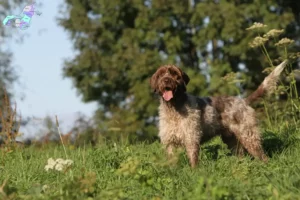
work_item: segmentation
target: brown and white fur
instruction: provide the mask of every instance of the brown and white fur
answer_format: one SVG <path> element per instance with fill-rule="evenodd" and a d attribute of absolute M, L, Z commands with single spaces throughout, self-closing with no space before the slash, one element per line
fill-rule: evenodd
<path fill-rule="evenodd" d="M 180 69 L 173 65 L 165 65 L 160 67 L 152 76 L 150 82 L 152 89 L 160 95 L 159 118 L 159 136 L 162 144 L 166 147 L 168 155 L 171 156 L 173 152 L 173 148 L 177 146 L 184 146 L 188 156 L 191 167 L 197 166 L 200 145 L 214 137 L 219 135 L 224 143 L 226 143 L 231 150 L 241 156 L 243 155 L 245 150 L 254 157 L 266 162 L 268 159 L 263 150 L 261 144 L 261 136 L 257 124 L 255 114 L 255 110 L 248 105 L 268 93 L 274 91 L 277 82 L 280 74 L 288 62 L 284 61 L 274 69 L 272 73 L 267 76 L 257 90 L 245 99 L 236 97 L 210 97 L 204 98 L 196 97 L 186 93 L 186 86 L 189 81 L 189 77 Z"/>

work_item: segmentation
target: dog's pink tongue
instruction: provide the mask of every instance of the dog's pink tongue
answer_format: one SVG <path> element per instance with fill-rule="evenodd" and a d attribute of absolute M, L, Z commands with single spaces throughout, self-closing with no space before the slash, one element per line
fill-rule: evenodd
<path fill-rule="evenodd" d="M 173 92 L 171 91 L 166 91 L 163 93 L 163 97 L 165 101 L 168 101 L 173 98 Z"/>

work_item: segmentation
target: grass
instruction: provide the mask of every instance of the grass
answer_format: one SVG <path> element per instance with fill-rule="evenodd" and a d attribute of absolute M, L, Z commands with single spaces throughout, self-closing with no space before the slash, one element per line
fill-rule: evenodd
<path fill-rule="evenodd" d="M 77 148 L 66 146 L 69 158 L 74 161 L 72 167 L 62 172 L 52 170 L 47 172 L 44 168 L 47 163 L 48 158 L 65 158 L 63 146 L 48 146 L 44 148 L 38 148 L 33 146 L 25 148 L 15 148 L 8 152 L 1 151 L 0 170 L 0 199 L 137 199 L 300 199 L 300 147 L 297 137 L 300 133 L 293 130 L 287 129 L 279 133 L 265 132 L 264 146 L 271 158 L 269 162 L 265 164 L 248 156 L 241 158 L 230 155 L 224 145 L 217 139 L 203 146 L 201 152 L 199 166 L 194 170 L 189 167 L 187 158 L 181 150 L 174 160 L 167 160 L 159 143 L 130 145 L 104 144 L 93 147 L 89 146 Z"/>
<path fill-rule="evenodd" d="M 12 125 L 16 122 L 15 113 L 11 109 L 8 99 L 4 100 L 7 105 L 0 115 L 5 128 L 0 134 L 5 140 L 6 147 L 1 149 L 0 155 L 0 199 L 69 199 L 73 200 L 78 199 L 164 199 L 168 200 L 181 199 L 193 200 L 236 199 L 266 199 L 295 200 L 300 199 L 300 129 L 297 127 L 299 123 L 299 107 L 300 103 L 294 76 L 292 76 L 291 83 L 284 92 L 288 92 L 288 99 L 283 109 L 280 101 L 265 107 L 265 113 L 268 117 L 266 121 L 263 133 L 263 145 L 265 150 L 270 158 L 269 162 L 265 164 L 248 156 L 241 158 L 231 155 L 225 145 L 217 138 L 209 143 L 201 146 L 199 166 L 195 169 L 190 168 L 187 157 L 183 151 L 178 151 L 173 159 L 166 159 L 163 149 L 158 142 L 150 144 L 143 143 L 132 145 L 109 143 L 101 143 L 96 146 L 85 146 L 77 148 L 71 145 L 50 145 L 23 147 L 8 144 L 14 141 L 16 135 L 11 136 Z M 70 159 L 74 161 L 73 165 L 61 171 L 50 170 L 46 172 L 45 167 L 49 158 L 58 159 L 56 158 Z M 255 45 L 262 48 L 264 54 L 273 67 L 272 61 L 263 43 L 259 42 Z M 285 52 L 284 58 L 288 58 L 286 44 L 283 44 Z M 57 127 L 62 141 L 58 123 L 56 118 Z"/>

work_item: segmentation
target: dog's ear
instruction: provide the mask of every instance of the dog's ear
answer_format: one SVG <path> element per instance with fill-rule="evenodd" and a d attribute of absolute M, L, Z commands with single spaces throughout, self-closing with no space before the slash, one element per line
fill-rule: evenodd
<path fill-rule="evenodd" d="M 190 80 L 190 79 L 186 73 L 184 72 L 182 72 L 182 77 L 185 83 L 186 86 L 189 82 Z"/>
<path fill-rule="evenodd" d="M 176 73 L 181 76 L 179 77 L 182 78 L 183 81 L 186 86 L 189 82 L 190 80 L 190 79 L 186 73 L 182 71 L 179 67 L 174 66 L 174 68 L 173 69 L 178 72 Z"/>
<path fill-rule="evenodd" d="M 190 80 L 190 79 L 186 73 L 184 72 L 179 68 L 176 69 L 180 69 L 179 70 L 181 74 L 181 76 L 186 86 L 189 82 Z"/>
<path fill-rule="evenodd" d="M 154 92 L 158 91 L 157 90 L 157 83 L 158 77 L 157 72 L 155 72 L 150 79 L 150 85 Z"/>

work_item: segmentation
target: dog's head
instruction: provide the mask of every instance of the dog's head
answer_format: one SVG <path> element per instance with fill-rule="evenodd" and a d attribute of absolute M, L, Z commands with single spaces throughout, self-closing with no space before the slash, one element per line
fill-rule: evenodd
<path fill-rule="evenodd" d="M 150 84 L 153 90 L 161 96 L 162 96 L 165 101 L 169 101 L 174 98 L 176 98 L 176 95 L 180 95 L 186 91 L 186 86 L 188 83 L 190 79 L 189 78 L 182 70 L 177 67 L 173 65 L 164 65 L 166 66 L 161 66 L 152 76 L 150 80 Z"/>

